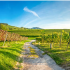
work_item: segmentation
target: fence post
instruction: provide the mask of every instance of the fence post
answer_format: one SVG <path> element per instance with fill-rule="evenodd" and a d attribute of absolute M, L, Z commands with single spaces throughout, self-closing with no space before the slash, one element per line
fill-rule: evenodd
<path fill-rule="evenodd" d="M 39 43 L 39 48 L 40 46 L 40 41 Z"/>
<path fill-rule="evenodd" d="M 54 46 L 53 36 L 53 32 L 52 35 L 52 49 Z"/>
<path fill-rule="evenodd" d="M 40 41 L 39 44 L 40 46 Z"/>
<path fill-rule="evenodd" d="M 69 47 L 70 45 L 70 31 L 69 33 Z"/>
<path fill-rule="evenodd" d="M 52 48 L 52 44 L 50 42 L 50 50 Z"/>
<path fill-rule="evenodd" d="M 6 32 L 6 37 L 4 41 L 3 46 L 4 46 L 6 39 L 8 34 Z"/>
<path fill-rule="evenodd" d="M 60 42 L 60 46 L 61 48 L 62 37 L 62 33 L 61 31 Z"/>
<path fill-rule="evenodd" d="M 68 48 L 69 45 L 70 47 L 70 31 L 69 34 L 69 39 L 67 47 L 66 51 Z"/>

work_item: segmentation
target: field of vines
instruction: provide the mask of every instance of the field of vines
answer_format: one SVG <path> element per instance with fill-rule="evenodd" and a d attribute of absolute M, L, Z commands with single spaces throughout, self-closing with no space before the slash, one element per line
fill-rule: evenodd
<path fill-rule="evenodd" d="M 49 34 L 45 34 L 43 31 L 42 35 L 39 36 L 41 37 L 36 37 L 36 42 L 32 43 L 34 45 L 43 51 L 44 51 L 44 54 L 48 54 L 50 57 L 54 59 L 56 63 L 60 65 L 62 67 L 66 69 L 64 70 L 70 70 L 70 32 L 67 32 L 63 30 L 60 32 L 54 32 Z"/>
<path fill-rule="evenodd" d="M 6 41 L 4 40 L 11 41 L 16 41 L 27 40 L 29 38 L 27 37 L 23 37 L 19 35 L 20 34 L 12 33 L 8 32 L 1 29 L 0 32 L 0 41 Z"/>
<path fill-rule="evenodd" d="M 63 29 L 63 31 L 59 33 L 60 32 L 54 32 L 51 34 L 46 35 L 44 32 L 42 35 L 39 35 L 41 36 L 36 38 L 37 42 L 40 42 L 45 43 L 43 42 L 48 43 L 53 43 L 51 42 L 57 43 L 61 42 L 64 43 L 68 43 L 70 38 L 70 33 L 69 35 L 70 32 L 65 32 Z"/>
<path fill-rule="evenodd" d="M 22 30 L 10 30 L 7 32 L 16 33 L 22 36 L 29 37 L 40 37 L 40 34 L 41 36 L 44 31 L 45 35 L 48 35 L 53 33 L 56 32 L 60 34 L 61 34 L 62 30 L 63 30 L 68 33 L 70 30 L 70 29 L 26 29 Z"/>

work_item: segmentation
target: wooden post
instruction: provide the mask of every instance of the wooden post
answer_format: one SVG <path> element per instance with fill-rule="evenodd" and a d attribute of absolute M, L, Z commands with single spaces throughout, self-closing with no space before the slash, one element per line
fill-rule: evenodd
<path fill-rule="evenodd" d="M 50 42 L 50 49 L 52 49 L 52 44 Z"/>
<path fill-rule="evenodd" d="M 40 41 L 39 44 L 40 46 Z"/>
<path fill-rule="evenodd" d="M 4 46 L 6 39 L 8 34 L 6 34 L 6 37 L 4 41 L 3 46 Z"/>
<path fill-rule="evenodd" d="M 69 33 L 69 47 L 70 45 L 70 31 Z"/>
<path fill-rule="evenodd" d="M 68 48 L 69 45 L 70 47 L 70 31 L 69 34 L 69 39 L 67 47 L 66 51 Z"/>
<path fill-rule="evenodd" d="M 40 41 L 39 43 L 39 48 L 40 46 Z"/>
<path fill-rule="evenodd" d="M 62 37 L 62 33 L 61 31 L 60 42 L 60 46 L 61 48 Z"/>
<path fill-rule="evenodd" d="M 53 45 L 52 43 L 52 49 L 54 44 L 53 41 L 53 32 L 52 35 L 52 41 Z"/>

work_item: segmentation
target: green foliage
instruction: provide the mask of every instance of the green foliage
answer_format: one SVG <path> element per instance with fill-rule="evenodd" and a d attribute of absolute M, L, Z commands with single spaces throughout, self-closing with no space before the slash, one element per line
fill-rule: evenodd
<path fill-rule="evenodd" d="M 55 32 L 58 33 L 60 35 L 62 31 L 62 29 L 28 29 L 16 30 L 12 30 L 14 29 L 10 30 L 7 32 L 16 33 L 22 36 L 29 37 L 39 37 L 44 34 L 45 36 L 49 35 L 53 35 L 51 34 Z M 70 29 L 64 29 L 65 32 L 69 32 L 70 30 Z"/>
<path fill-rule="evenodd" d="M 36 40 L 37 42 L 41 42 L 42 40 L 42 38 L 41 37 L 37 37 Z"/>
<path fill-rule="evenodd" d="M 52 36 L 52 42 L 58 43 L 60 40 L 60 38 L 57 32 L 55 33 L 53 33 Z"/>
<path fill-rule="evenodd" d="M 0 29 L 5 30 L 6 30 L 6 27 L 2 24 L 0 24 Z"/>
<path fill-rule="evenodd" d="M 62 42 L 68 42 L 69 36 L 67 32 L 63 32 L 62 38 Z"/>
<path fill-rule="evenodd" d="M 61 36 L 61 34 L 59 34 L 56 32 L 55 32 L 52 34 L 47 35 L 43 34 L 39 37 L 41 37 L 41 40 L 37 41 L 39 40 L 36 38 L 37 42 L 42 41 L 42 44 L 44 42 L 53 43 L 51 42 L 58 43 L 60 42 L 60 39 L 61 38 L 63 40 L 61 42 L 65 43 L 64 42 L 66 43 L 67 42 L 69 41 L 69 36 L 67 32 L 64 32 L 62 33 L 62 38 L 59 36 Z"/>
<path fill-rule="evenodd" d="M 22 42 L 19 41 L 15 42 L 17 41 L 8 42 L 8 41 L 4 44 L 6 45 L 2 47 L 3 42 L 0 42 L 0 70 L 14 70 L 14 66 L 15 67 L 17 62 L 20 62 L 18 59 L 21 54 L 22 48 L 24 43 L 28 41 L 20 41 Z M 2 44 L 1 45 L 1 43 L 2 43 Z"/>
<path fill-rule="evenodd" d="M 20 27 L 22 28 L 13 26 L 6 24 L 8 23 L 0 23 L 1 29 L 9 31 L 7 30 L 23 30 L 28 28 Z"/>

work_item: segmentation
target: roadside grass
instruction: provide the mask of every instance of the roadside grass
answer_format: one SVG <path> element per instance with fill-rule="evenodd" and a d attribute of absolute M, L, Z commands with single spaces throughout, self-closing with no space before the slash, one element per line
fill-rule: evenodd
<path fill-rule="evenodd" d="M 28 40 L 36 40 L 36 37 L 28 37 Z"/>
<path fill-rule="evenodd" d="M 68 47 L 68 49 L 67 49 L 67 43 L 62 43 L 61 48 L 59 47 L 59 44 L 56 43 L 55 42 L 52 49 L 50 49 L 50 44 L 48 43 L 47 44 L 46 43 L 44 44 L 42 43 L 39 45 L 38 43 L 31 43 L 40 49 L 45 52 L 44 54 L 48 54 L 50 57 L 53 58 L 58 65 L 60 65 L 60 66 L 70 66 L 70 47 Z M 67 50 L 66 50 L 67 49 Z"/>
<path fill-rule="evenodd" d="M 24 43 L 29 41 L 27 40 L 23 41 L 17 41 L 7 42 L 9 41 L 5 42 L 5 45 L 3 46 L 2 47 L 3 43 L 4 42 L 0 42 L 0 70 L 14 70 L 14 66 L 15 67 L 17 62 L 19 62 L 19 60 L 18 59 L 21 54 L 22 48 Z"/>
<path fill-rule="evenodd" d="M 27 47 L 30 49 L 30 55 L 27 57 L 34 58 L 38 58 L 39 57 L 35 51 L 36 50 L 31 47 Z"/>

